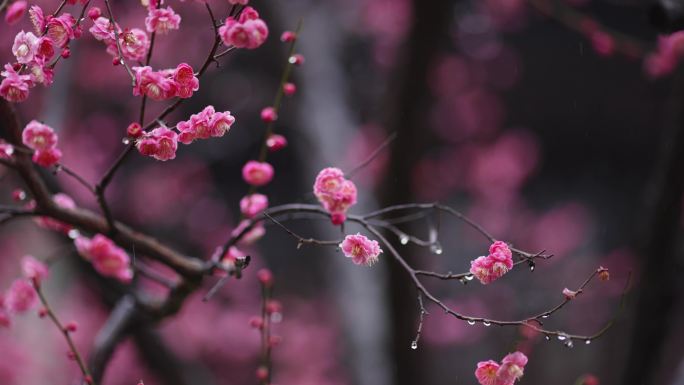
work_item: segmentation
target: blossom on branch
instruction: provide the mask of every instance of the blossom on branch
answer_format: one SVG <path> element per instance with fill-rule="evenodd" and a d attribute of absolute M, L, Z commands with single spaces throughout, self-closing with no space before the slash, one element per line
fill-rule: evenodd
<path fill-rule="evenodd" d="M 104 276 L 114 278 L 124 283 L 129 283 L 133 276 L 133 271 L 130 265 L 130 259 L 127 253 L 121 248 L 115 245 L 113 241 L 101 234 L 96 234 L 92 239 L 81 237 L 76 238 L 74 242 L 78 253 L 86 260 L 91 262 L 96 271 Z"/>
<path fill-rule="evenodd" d="M 344 174 L 340 169 L 330 167 L 320 171 L 316 178 L 313 189 L 315 195 L 326 210 L 330 213 L 333 224 L 338 225 L 342 224 L 346 219 L 346 211 L 357 202 L 357 190 L 355 184 L 350 180 L 344 179 Z"/>
<path fill-rule="evenodd" d="M 233 17 L 228 17 L 225 21 L 224 25 L 219 28 L 219 35 L 225 45 L 240 48 L 255 49 L 262 45 L 268 36 L 269 31 L 265 22 L 260 18 L 258 13 L 253 7 L 246 7 L 237 20 Z"/>
<path fill-rule="evenodd" d="M 489 247 L 489 254 L 486 256 L 481 256 L 472 261 L 471 264 L 470 273 L 480 280 L 481 284 L 488 284 L 499 278 L 508 272 L 513 266 L 512 252 L 506 243 L 501 241 L 496 241 Z"/>
<path fill-rule="evenodd" d="M 377 241 L 368 239 L 367 237 L 359 233 L 355 235 L 347 235 L 343 241 L 339 246 L 344 253 L 345 257 L 352 258 L 352 260 L 355 264 L 371 266 L 378 261 L 379 255 L 383 252 Z"/>
<path fill-rule="evenodd" d="M 145 20 L 145 24 L 147 31 L 151 33 L 154 32 L 161 34 L 165 34 L 172 30 L 178 30 L 181 20 L 180 15 L 176 14 L 171 7 L 161 8 L 156 8 L 150 5 L 148 15 Z"/>
<path fill-rule="evenodd" d="M 240 201 L 240 206 L 241 212 L 245 217 L 249 218 L 253 217 L 258 214 L 265 210 L 268 206 L 269 202 L 267 196 L 262 194 L 255 193 L 243 197 Z"/>
<path fill-rule="evenodd" d="M 197 114 L 193 114 L 187 121 L 182 121 L 178 122 L 177 127 L 180 132 L 179 139 L 180 143 L 189 144 L 197 139 L 207 139 L 213 137 L 221 137 L 230 130 L 231 126 L 235 122 L 235 118 L 231 115 L 230 111 L 216 112 L 213 106 L 207 106 L 204 110 Z"/>
<path fill-rule="evenodd" d="M 57 147 L 58 137 L 52 128 L 37 121 L 33 120 L 25 127 L 22 133 L 22 140 L 25 145 L 35 151 L 32 158 L 35 163 L 45 167 L 49 167 L 58 163 L 61 158 L 61 152 Z"/>
<path fill-rule="evenodd" d="M 274 169 L 269 163 L 250 160 L 243 166 L 242 173 L 243 178 L 245 182 L 253 186 L 262 186 L 268 184 L 272 179 L 274 175 Z"/>
<path fill-rule="evenodd" d="M 142 155 L 150 156 L 161 161 L 165 161 L 175 159 L 178 143 L 178 134 L 175 132 L 165 127 L 158 127 L 150 132 L 143 134 L 142 138 L 136 142 L 136 147 Z"/>
<path fill-rule="evenodd" d="M 522 353 L 518 351 L 506 355 L 500 364 L 492 360 L 479 362 L 475 371 L 475 375 L 480 385 L 513 385 L 515 381 L 520 379 L 524 373 L 524 367 L 528 361 L 527 357 Z"/>

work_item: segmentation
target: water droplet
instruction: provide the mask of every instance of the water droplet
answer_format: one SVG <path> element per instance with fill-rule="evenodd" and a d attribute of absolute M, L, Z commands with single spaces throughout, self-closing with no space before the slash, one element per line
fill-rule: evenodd
<path fill-rule="evenodd" d="M 119 62 L 120 65 L 123 65 L 124 64 L 124 60 L 122 59 L 120 59 Z"/>
<path fill-rule="evenodd" d="M 467 323 L 472 326 L 473 324 L 474 326 L 476 322 L 473 320 L 468 320 Z"/>
<path fill-rule="evenodd" d="M 469 275 L 465 276 L 465 279 L 468 281 L 472 281 L 474 278 L 474 276 L 472 275 Z"/>
<path fill-rule="evenodd" d="M 545 339 L 546 341 L 550 341 L 551 339 L 552 338 L 548 335 L 545 335 Z"/>
<path fill-rule="evenodd" d="M 72 229 L 68 231 L 68 237 L 71 239 L 75 239 L 79 237 L 80 235 L 80 234 L 79 230 L 75 229 Z"/>
<path fill-rule="evenodd" d="M 530 271 L 534 271 L 535 269 L 535 264 L 530 264 Z"/>
<path fill-rule="evenodd" d="M 413 340 L 415 341 L 412 341 L 411 345 L 411 349 L 414 350 L 416 350 L 418 347 L 417 341 Z"/>
<path fill-rule="evenodd" d="M 5 154 L 8 156 L 12 156 L 14 152 L 14 148 L 12 147 L 10 147 L 5 149 Z"/>
<path fill-rule="evenodd" d="M 562 334 L 557 336 L 558 340 L 563 341 L 567 339 L 567 336 L 566 336 Z"/>
<path fill-rule="evenodd" d="M 548 318 L 549 318 L 549 314 L 543 314 L 541 317 L 545 319 Z"/>
<path fill-rule="evenodd" d="M 569 348 L 573 348 L 574 346 L 573 342 L 572 340 L 568 340 L 565 344 L 565 346 Z"/>
<path fill-rule="evenodd" d="M 436 243 L 430 246 L 431 253 L 432 252 L 438 255 L 442 254 L 443 250 L 442 246 L 438 243 Z"/>
<path fill-rule="evenodd" d="M 588 338 L 585 342 L 586 346 L 587 345 L 591 344 L 591 340 L 589 339 Z"/>
<path fill-rule="evenodd" d="M 124 138 L 123 137 L 122 142 L 124 145 L 128 145 L 130 143 L 130 139 L 128 138 Z"/>
<path fill-rule="evenodd" d="M 55 173 L 61 172 L 63 168 L 62 166 L 58 164 L 55 168 L 55 172 L 54 170 Z"/>
<path fill-rule="evenodd" d="M 487 327 L 491 326 L 491 322 L 487 321 L 485 321 L 484 320 L 483 325 Z"/>
<path fill-rule="evenodd" d="M 408 244 L 409 240 L 409 237 L 405 234 L 401 234 L 399 238 L 400 243 L 403 245 L 404 245 Z"/>
<path fill-rule="evenodd" d="M 288 58 L 288 62 L 291 64 L 293 64 L 297 63 L 297 58 L 293 55 Z"/>
<path fill-rule="evenodd" d="M 275 313 L 272 313 L 270 318 L 271 322 L 276 323 L 280 323 L 282 320 L 282 314 L 278 312 L 273 312 Z"/>

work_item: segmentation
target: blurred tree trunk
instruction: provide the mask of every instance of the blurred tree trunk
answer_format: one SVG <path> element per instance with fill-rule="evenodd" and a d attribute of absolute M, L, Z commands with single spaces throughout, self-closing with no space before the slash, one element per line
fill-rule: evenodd
<path fill-rule="evenodd" d="M 397 138 L 390 147 L 389 164 L 387 175 L 381 185 L 379 193 L 381 207 L 390 205 L 415 201 L 411 178 L 413 168 L 426 150 L 431 135 L 426 123 L 430 96 L 427 87 L 427 74 L 448 35 L 449 26 L 454 14 L 454 0 L 412 0 L 413 18 L 406 44 L 400 48 L 392 81 L 388 90 L 385 109 L 384 126 L 389 133 L 397 132 Z M 397 263 L 389 263 L 389 286 L 388 291 L 391 295 L 391 317 L 393 321 L 391 337 L 393 361 L 395 365 L 396 385 L 414 385 L 426 383 L 426 376 L 419 370 L 425 367 L 422 357 L 421 349 L 413 350 L 409 346 L 415 337 L 418 311 L 417 294 L 404 270 Z M 408 262 L 412 264 L 416 262 L 410 247 L 403 247 Z"/>
<path fill-rule="evenodd" d="M 659 159 L 651 188 L 647 196 L 648 211 L 643 230 L 637 245 L 637 251 L 641 259 L 641 267 L 638 288 L 638 299 L 633 317 L 634 329 L 622 385 L 637 385 L 654 384 L 659 369 L 663 368 L 662 351 L 671 328 L 674 306 L 681 294 L 681 256 L 678 252 L 678 235 L 681 231 L 682 200 L 684 195 L 684 69 L 677 73 L 670 109 L 671 113 L 670 126 L 664 131 Z"/>

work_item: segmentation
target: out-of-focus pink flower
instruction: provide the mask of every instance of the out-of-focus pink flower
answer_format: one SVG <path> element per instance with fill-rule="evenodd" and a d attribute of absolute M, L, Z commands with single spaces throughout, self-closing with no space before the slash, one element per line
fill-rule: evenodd
<path fill-rule="evenodd" d="M 145 133 L 141 139 L 136 142 L 136 147 L 142 155 L 150 156 L 158 160 L 163 161 L 171 160 L 175 158 L 178 144 L 178 134 L 175 132 L 165 127 L 159 127 L 148 133 Z"/>
<path fill-rule="evenodd" d="M 10 159 L 14 153 L 14 147 L 10 144 L 1 139 L 0 140 L 0 158 L 5 159 Z"/>
<path fill-rule="evenodd" d="M 313 188 L 314 194 L 327 211 L 330 212 L 333 223 L 337 225 L 342 224 L 346 218 L 346 212 L 352 205 L 356 204 L 357 198 L 357 190 L 355 184 L 350 180 L 344 179 L 344 174 L 340 169 L 330 167 L 320 171 L 316 178 Z"/>
<path fill-rule="evenodd" d="M 240 207 L 242 214 L 249 218 L 253 217 L 258 214 L 265 210 L 268 206 L 269 202 L 267 196 L 259 193 L 255 193 L 243 197 L 240 201 Z"/>
<path fill-rule="evenodd" d="M 295 84 L 290 82 L 283 84 L 283 91 L 286 96 L 290 96 L 294 95 L 297 89 Z"/>
<path fill-rule="evenodd" d="M 613 36 L 606 32 L 598 30 L 591 34 L 590 38 L 594 49 L 599 55 L 605 56 L 609 56 L 613 54 L 615 49 L 615 40 Z"/>
<path fill-rule="evenodd" d="M 684 52 L 684 31 L 679 31 L 670 35 L 660 36 L 658 40 L 658 45 L 655 51 L 646 56 L 644 63 L 644 69 L 649 76 L 656 78 L 664 76 L 673 72 Z"/>
<path fill-rule="evenodd" d="M 29 17 L 36 33 L 36 34 L 41 35 L 46 27 L 46 22 L 43 10 L 38 5 L 30 6 L 29 13 Z"/>
<path fill-rule="evenodd" d="M 36 151 L 49 149 L 57 146 L 58 138 L 53 128 L 34 120 L 27 124 L 22 133 L 22 142 L 28 147 Z"/>
<path fill-rule="evenodd" d="M 292 42 L 296 40 L 297 39 L 297 35 L 295 32 L 291 31 L 284 31 L 281 35 L 280 40 L 283 42 Z"/>
<path fill-rule="evenodd" d="M 228 17 L 225 21 L 224 25 L 219 28 L 219 34 L 224 44 L 238 48 L 242 48 L 253 49 L 257 48 L 263 44 L 268 36 L 269 31 L 265 22 L 259 18 L 258 12 L 251 7 L 246 7 L 242 12 L 238 20 L 232 17 Z"/>
<path fill-rule="evenodd" d="M 105 42 L 106 43 L 115 43 L 115 36 L 122 33 L 121 28 L 117 24 L 113 24 L 108 18 L 103 17 L 99 17 L 94 20 L 93 26 L 88 30 L 93 36 L 96 40 Z"/>
<path fill-rule="evenodd" d="M 57 148 L 50 148 L 48 149 L 35 151 L 32 157 L 33 162 L 43 167 L 50 167 L 56 165 L 62 157 L 61 151 Z"/>
<path fill-rule="evenodd" d="M 84 237 L 80 237 L 75 240 L 75 245 L 78 252 L 84 259 L 90 261 L 97 272 L 104 276 L 114 278 L 122 282 L 126 283 L 130 282 L 133 276 L 133 272 L 130 263 L 130 259 L 127 253 L 108 238 L 101 234 L 97 234 L 91 239 Z"/>
<path fill-rule="evenodd" d="M 160 34 L 165 34 L 172 30 L 178 30 L 181 20 L 180 15 L 176 14 L 171 7 L 161 8 L 153 8 L 151 7 L 145 21 L 145 25 L 148 32 L 156 32 Z"/>
<path fill-rule="evenodd" d="M 474 275 L 483 284 L 488 284 L 499 278 L 508 272 L 513 267 L 512 252 L 506 243 L 501 241 L 496 241 L 489 247 L 489 254 L 486 256 L 481 256 L 472 261 L 471 262 L 471 266 L 470 273 Z"/>
<path fill-rule="evenodd" d="M 482 385 L 497 385 L 497 372 L 499 368 L 499 364 L 491 359 L 487 361 L 483 361 L 478 363 L 475 371 L 475 375 L 478 381 Z"/>
<path fill-rule="evenodd" d="M 9 5 L 7 8 L 5 16 L 5 20 L 7 24 L 11 25 L 15 24 L 22 18 L 26 11 L 27 7 L 27 2 L 23 0 L 18 0 Z"/>
<path fill-rule="evenodd" d="M 30 280 L 39 284 L 43 279 L 47 278 L 48 274 L 48 269 L 47 265 L 30 255 L 27 255 L 22 258 L 21 262 L 22 272 L 25 278 Z"/>
<path fill-rule="evenodd" d="M 101 9 L 98 7 L 94 7 L 94 6 L 89 8 L 87 14 L 88 18 L 94 21 L 101 17 Z"/>
<path fill-rule="evenodd" d="M 229 247 L 226 253 L 222 257 L 220 254 L 223 248 L 220 246 L 216 248 L 213 257 L 212 255 L 212 260 L 218 260 L 220 263 L 222 268 L 226 270 L 232 270 L 235 266 L 235 262 L 239 259 L 245 258 L 245 254 L 241 251 L 235 246 Z M 226 274 L 223 270 L 219 270 L 216 275 L 221 276 Z"/>
<path fill-rule="evenodd" d="M 19 75 L 10 64 L 5 64 L 5 71 L 0 72 L 0 76 L 5 77 L 0 84 L 0 96 L 9 101 L 10 102 L 23 102 L 29 97 L 29 89 L 31 85 L 30 80 L 30 76 L 26 75 Z"/>
<path fill-rule="evenodd" d="M 580 383 L 582 385 L 599 385 L 600 383 L 599 379 L 595 376 L 591 374 L 584 375 Z"/>
<path fill-rule="evenodd" d="M 254 186 L 262 186 L 268 184 L 272 179 L 274 175 L 274 169 L 269 163 L 250 160 L 243 166 L 242 173 L 243 178 L 245 181 L 247 183 Z"/>
<path fill-rule="evenodd" d="M 41 227 L 46 229 L 66 234 L 74 227 L 66 223 L 57 220 L 50 217 L 40 216 L 35 218 L 36 224 Z M 72 198 L 66 194 L 62 193 L 56 193 L 52 198 L 56 205 L 61 208 L 72 209 L 76 208 L 76 205 Z M 35 203 L 31 204 L 32 207 Z"/>
<path fill-rule="evenodd" d="M 567 288 L 564 288 L 562 292 L 562 293 L 566 299 L 571 300 L 575 298 L 579 293 L 578 291 L 574 291 Z"/>
<path fill-rule="evenodd" d="M 245 246 L 251 245 L 257 241 L 262 238 L 265 233 L 265 229 L 262 222 L 258 222 L 260 223 L 255 224 L 248 230 L 244 234 L 240 239 L 239 244 Z M 249 224 L 249 220 L 246 219 L 241 221 L 235 229 L 231 233 L 232 236 L 236 236 L 242 233 L 246 229 Z"/>
<path fill-rule="evenodd" d="M 377 262 L 381 253 L 383 252 L 377 241 L 368 239 L 367 237 L 359 233 L 355 235 L 347 235 L 343 241 L 339 246 L 346 257 L 351 258 L 354 263 L 360 265 L 362 264 L 370 266 Z"/>
<path fill-rule="evenodd" d="M 244 5 L 248 4 L 249 0 L 228 0 L 228 3 L 234 5 L 241 4 L 239 5 Z"/>
<path fill-rule="evenodd" d="M 14 313 L 23 313 L 35 306 L 38 300 L 36 292 L 32 285 L 26 279 L 16 279 L 10 287 L 6 295 L 5 301 L 5 305 L 9 312 Z"/>
<path fill-rule="evenodd" d="M 275 152 L 287 146 L 287 141 L 285 137 L 281 135 L 277 134 L 272 134 L 267 138 L 266 143 L 267 148 L 272 152 Z"/>
<path fill-rule="evenodd" d="M 269 106 L 262 109 L 260 115 L 261 119 L 266 123 L 271 123 L 277 120 L 278 116 L 276 110 L 272 107 Z"/>

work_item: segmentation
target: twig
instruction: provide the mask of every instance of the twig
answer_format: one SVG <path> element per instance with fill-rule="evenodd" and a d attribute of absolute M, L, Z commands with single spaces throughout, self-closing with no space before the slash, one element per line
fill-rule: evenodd
<path fill-rule="evenodd" d="M 119 57 L 119 62 L 125 69 L 129 75 L 131 79 L 131 86 L 135 88 L 136 80 L 135 76 L 132 71 L 127 64 L 124 58 L 122 49 L 120 43 L 120 34 L 118 30 L 116 21 L 113 14 L 109 0 L 104 0 L 107 10 L 110 21 L 112 24 L 114 29 L 115 39 Z"/>
<path fill-rule="evenodd" d="M 396 139 L 398 133 L 393 132 L 385 139 L 381 145 L 377 148 L 363 161 L 361 163 L 345 173 L 346 179 L 352 179 L 354 175 L 365 167 L 378 157 L 384 149 Z"/>

